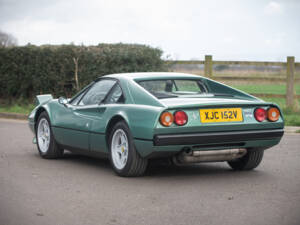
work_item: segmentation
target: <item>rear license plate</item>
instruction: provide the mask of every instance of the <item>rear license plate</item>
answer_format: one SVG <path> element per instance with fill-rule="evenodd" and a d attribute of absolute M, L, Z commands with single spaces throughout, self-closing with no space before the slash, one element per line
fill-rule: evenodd
<path fill-rule="evenodd" d="M 226 122 L 239 122 L 243 121 L 242 109 L 240 108 L 222 108 L 220 109 L 200 109 L 200 114 L 201 122 L 203 123 L 207 123 Z"/>

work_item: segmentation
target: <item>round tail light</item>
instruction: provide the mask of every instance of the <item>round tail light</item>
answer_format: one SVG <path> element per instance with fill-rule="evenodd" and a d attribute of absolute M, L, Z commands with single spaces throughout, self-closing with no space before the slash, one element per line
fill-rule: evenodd
<path fill-rule="evenodd" d="M 173 114 L 169 112 L 165 112 L 161 114 L 160 119 L 160 123 L 164 126 L 171 126 L 172 122 L 173 124 L 174 119 Z"/>
<path fill-rule="evenodd" d="M 267 117 L 267 113 L 265 109 L 261 108 L 257 108 L 254 112 L 254 116 L 256 120 L 260 122 L 264 121 Z"/>
<path fill-rule="evenodd" d="M 177 125 L 182 126 L 186 124 L 188 120 L 188 118 L 187 114 L 183 111 L 177 111 L 176 113 L 175 111 L 174 117 L 174 121 Z"/>
<path fill-rule="evenodd" d="M 276 122 L 279 118 L 280 117 L 280 113 L 278 109 L 273 107 L 269 108 L 267 112 L 267 116 L 268 120 L 272 122 Z"/>

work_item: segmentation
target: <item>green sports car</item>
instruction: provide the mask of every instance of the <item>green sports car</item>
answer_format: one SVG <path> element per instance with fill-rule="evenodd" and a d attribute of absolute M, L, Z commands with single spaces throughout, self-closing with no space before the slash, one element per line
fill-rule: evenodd
<path fill-rule="evenodd" d="M 279 143 L 284 133 L 284 124 L 282 112 L 277 104 L 265 102 L 255 97 L 225 85 L 204 77 L 180 73 L 130 73 L 106 75 L 99 78 L 90 84 L 69 100 L 64 98 L 55 99 L 50 95 L 37 95 L 37 106 L 29 116 L 29 125 L 35 136 L 33 142 L 36 143 L 41 157 L 49 159 L 62 157 L 64 150 L 92 156 L 108 157 L 115 172 L 121 176 L 141 176 L 145 171 L 149 160 L 155 158 L 166 158 L 179 165 L 192 163 L 226 161 L 234 170 L 250 170 L 255 168 L 260 164 L 265 150 Z"/>

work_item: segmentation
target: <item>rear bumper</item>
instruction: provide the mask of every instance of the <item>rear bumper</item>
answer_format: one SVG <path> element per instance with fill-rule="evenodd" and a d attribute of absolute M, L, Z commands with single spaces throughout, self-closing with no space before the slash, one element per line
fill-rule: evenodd
<path fill-rule="evenodd" d="M 202 145 L 223 143 L 240 142 L 252 141 L 261 140 L 268 140 L 277 139 L 282 137 L 284 133 L 284 129 L 271 129 L 269 130 L 253 130 L 247 131 L 213 132 L 200 133 L 178 134 L 163 134 L 155 135 L 153 140 L 154 146 L 182 145 Z"/>

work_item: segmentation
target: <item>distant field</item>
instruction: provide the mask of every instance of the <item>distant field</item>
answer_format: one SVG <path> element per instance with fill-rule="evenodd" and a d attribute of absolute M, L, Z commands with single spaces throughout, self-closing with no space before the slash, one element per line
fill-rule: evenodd
<path fill-rule="evenodd" d="M 251 85 L 245 84 L 241 84 L 239 85 L 232 85 L 233 87 L 246 92 L 249 93 L 268 94 L 285 94 L 286 92 L 286 85 L 282 84 L 259 84 Z M 296 84 L 295 87 L 296 94 L 300 95 L 300 84 Z"/>

